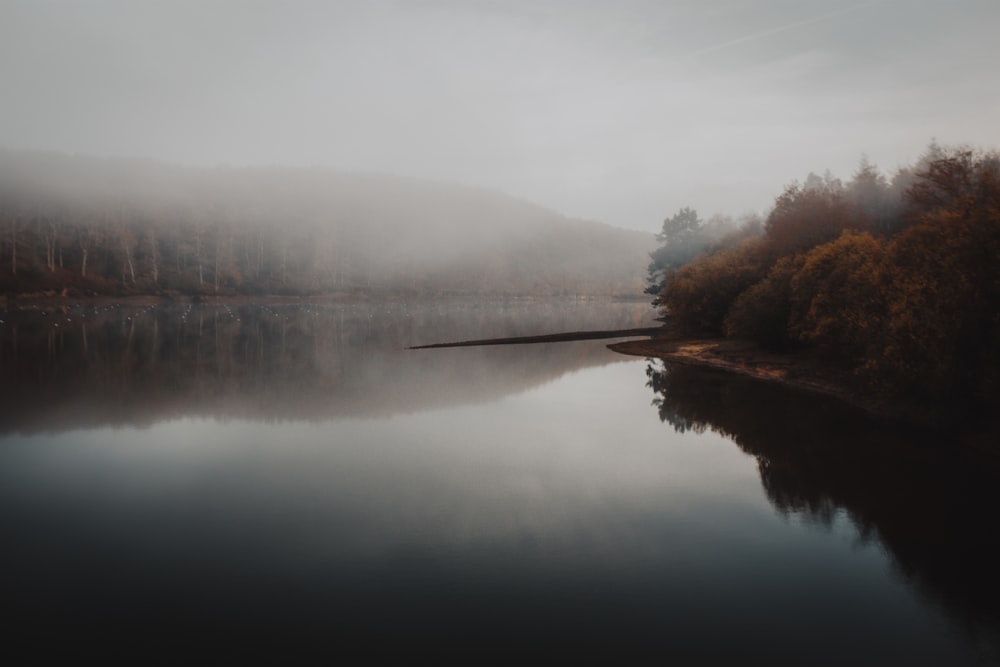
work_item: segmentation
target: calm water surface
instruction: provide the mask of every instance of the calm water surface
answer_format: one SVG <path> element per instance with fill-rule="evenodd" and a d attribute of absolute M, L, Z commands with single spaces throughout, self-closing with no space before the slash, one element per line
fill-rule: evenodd
<path fill-rule="evenodd" d="M 361 649 L 373 656 L 427 651 L 472 662 L 497 657 L 531 663 L 547 651 L 565 657 L 652 658 L 661 663 L 986 665 L 997 659 L 998 632 L 995 468 L 934 438 L 884 428 L 837 404 L 718 374 L 615 355 L 600 342 L 412 351 L 406 346 L 450 340 L 649 325 L 652 315 L 644 304 L 469 303 L 436 305 L 95 307 L 3 313 L 0 328 L 0 528 L 4 534 L 2 596 L 17 618 L 7 631 L 43 655 L 66 648 L 151 657 L 199 638 L 230 648 Z"/>

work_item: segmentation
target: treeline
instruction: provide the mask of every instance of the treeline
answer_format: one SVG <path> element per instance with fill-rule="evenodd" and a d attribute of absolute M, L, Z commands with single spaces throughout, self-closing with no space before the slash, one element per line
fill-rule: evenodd
<path fill-rule="evenodd" d="M 961 147 L 945 149 L 933 144 L 917 165 L 899 170 L 890 181 L 866 160 L 846 185 L 831 177 L 812 177 L 803 184 L 792 184 L 778 197 L 760 235 L 703 254 L 671 274 L 659 298 L 674 323 L 686 334 L 717 334 L 754 339 L 766 347 L 778 349 L 811 348 L 850 370 L 867 389 L 950 410 L 957 407 L 984 409 L 1000 402 L 1000 155 Z"/>
<path fill-rule="evenodd" d="M 627 295 L 642 289 L 641 259 L 651 246 L 648 236 L 586 221 L 570 220 L 543 208 L 490 190 L 317 168 L 184 168 L 147 161 L 99 158 L 0 150 L 0 293 L 56 292 L 76 296 L 95 294 L 161 294 L 222 295 L 382 293 L 435 296 L 445 294 L 542 295 Z"/>

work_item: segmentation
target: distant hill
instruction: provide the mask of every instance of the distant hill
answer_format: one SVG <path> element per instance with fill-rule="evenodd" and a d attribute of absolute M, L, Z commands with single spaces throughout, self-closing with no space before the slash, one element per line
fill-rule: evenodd
<path fill-rule="evenodd" d="M 98 293 L 275 294 L 392 294 L 422 296 L 457 294 L 514 295 L 641 295 L 649 252 L 656 245 L 652 235 L 564 217 L 537 205 L 490 190 L 374 174 L 315 168 L 185 168 L 144 160 L 94 158 L 49 153 L 0 151 L 0 289 L 10 294 L 54 290 L 75 295 Z"/>

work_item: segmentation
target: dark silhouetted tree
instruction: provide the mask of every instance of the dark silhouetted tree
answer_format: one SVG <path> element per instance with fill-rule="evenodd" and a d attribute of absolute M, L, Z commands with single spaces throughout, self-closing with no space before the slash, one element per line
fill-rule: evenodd
<path fill-rule="evenodd" d="M 695 210 L 686 207 L 681 209 L 673 216 L 664 220 L 661 232 L 655 236 L 662 245 L 650 254 L 651 261 L 648 267 L 648 286 L 645 292 L 657 297 L 654 303 L 658 302 L 659 296 L 675 271 L 680 267 L 689 262 L 704 249 L 707 239 L 703 224 Z"/>

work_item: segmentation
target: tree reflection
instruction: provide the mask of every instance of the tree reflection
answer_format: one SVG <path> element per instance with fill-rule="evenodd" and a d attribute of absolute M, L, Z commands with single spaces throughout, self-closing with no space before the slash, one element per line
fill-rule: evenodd
<path fill-rule="evenodd" d="M 802 393 L 732 374 L 651 360 L 647 367 L 648 386 L 653 389 L 660 418 L 679 432 L 711 430 L 730 437 L 742 450 L 756 458 L 762 485 L 771 503 L 783 514 L 797 514 L 828 526 L 839 512 L 846 513 L 864 540 L 875 539 L 886 548 L 899 572 L 926 597 L 941 605 L 952 619 L 987 646 L 994 656 L 1000 644 L 1000 542 L 996 537 L 995 521 L 1000 512 L 996 463 L 959 444 L 953 432 L 920 432 L 878 422 L 862 412 L 823 397 Z"/>
<path fill-rule="evenodd" d="M 198 305 L 192 304 L 129 306 L 110 304 L 0 311 L 0 433 L 16 430 L 57 430 L 103 425 L 140 425 L 183 416 L 237 417 L 255 419 L 319 419 L 344 416 L 374 417 L 488 400 L 530 388 L 575 369 L 626 359 L 607 353 L 604 341 L 585 341 L 573 344 L 409 351 L 409 345 L 472 338 L 527 335 L 586 328 L 630 328 L 643 325 L 650 314 L 645 303 L 614 303 L 609 301 L 578 304 L 550 302 L 375 304 Z"/>

